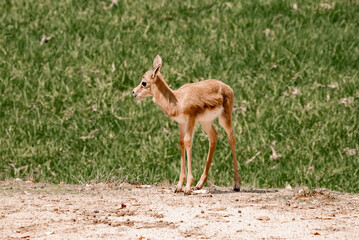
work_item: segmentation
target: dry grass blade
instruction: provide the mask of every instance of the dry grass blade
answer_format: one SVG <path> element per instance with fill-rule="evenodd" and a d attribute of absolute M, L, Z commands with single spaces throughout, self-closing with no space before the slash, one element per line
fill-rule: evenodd
<path fill-rule="evenodd" d="M 258 152 L 251 158 L 246 161 L 245 164 L 248 164 L 254 160 L 261 152 L 260 151 Z"/>
<path fill-rule="evenodd" d="M 40 42 L 40 46 L 41 46 L 45 43 L 49 42 L 53 37 L 54 39 L 54 36 L 48 36 L 44 35 L 41 40 Z"/>

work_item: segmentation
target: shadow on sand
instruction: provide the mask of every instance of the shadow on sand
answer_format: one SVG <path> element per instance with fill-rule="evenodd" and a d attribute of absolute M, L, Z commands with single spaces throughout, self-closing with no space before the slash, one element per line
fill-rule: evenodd
<path fill-rule="evenodd" d="M 195 195 L 200 194 L 224 194 L 239 193 L 237 194 L 244 193 L 250 193 L 263 194 L 276 193 L 279 191 L 276 189 L 242 189 L 238 192 L 233 191 L 233 189 L 231 188 L 210 188 L 207 190 L 198 190 L 193 191 L 194 196 Z"/>

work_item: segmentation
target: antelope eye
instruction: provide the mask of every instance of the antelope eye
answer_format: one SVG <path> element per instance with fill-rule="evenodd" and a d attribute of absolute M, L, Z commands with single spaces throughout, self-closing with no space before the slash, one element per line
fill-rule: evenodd
<path fill-rule="evenodd" d="M 145 82 L 140 83 L 143 85 L 141 86 L 145 86 L 144 87 L 148 84 Z"/>

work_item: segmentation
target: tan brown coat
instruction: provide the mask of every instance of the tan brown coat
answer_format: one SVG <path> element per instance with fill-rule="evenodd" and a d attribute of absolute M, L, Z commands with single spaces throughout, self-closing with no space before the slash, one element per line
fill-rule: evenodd
<path fill-rule="evenodd" d="M 218 117 L 220 125 L 225 129 L 232 150 L 234 170 L 234 190 L 239 192 L 240 186 L 240 175 L 239 177 L 235 148 L 235 139 L 232 126 L 232 112 L 234 101 L 234 97 L 233 90 L 227 85 L 220 81 L 212 79 L 199 82 L 186 84 L 176 90 L 170 89 L 160 72 L 162 65 L 162 59 L 157 55 L 153 64 L 153 70 L 149 70 L 144 74 L 140 83 L 133 91 L 133 96 L 137 98 L 142 98 L 152 96 L 155 103 L 162 109 L 165 114 L 179 123 L 180 131 L 181 161 L 181 169 L 180 178 L 175 191 L 180 192 L 186 179 L 185 174 L 185 149 L 187 153 L 187 166 L 188 170 L 187 177 L 187 184 L 183 191 L 188 195 L 191 191 L 191 187 L 193 183 L 193 179 L 191 161 L 192 141 L 194 129 L 196 122 L 200 122 L 209 137 L 209 150 L 205 168 L 200 180 L 196 186 L 198 189 L 202 188 L 207 179 L 210 166 L 217 141 L 218 135 L 213 125 L 214 119 Z"/>

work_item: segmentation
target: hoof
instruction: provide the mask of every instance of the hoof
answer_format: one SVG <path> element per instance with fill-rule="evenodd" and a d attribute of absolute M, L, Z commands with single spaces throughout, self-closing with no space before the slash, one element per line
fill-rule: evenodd
<path fill-rule="evenodd" d="M 177 186 L 174 192 L 175 193 L 183 192 L 182 191 L 182 187 L 179 187 Z"/>
<path fill-rule="evenodd" d="M 196 190 L 200 190 L 202 187 L 200 183 L 198 183 L 195 188 Z"/>
<path fill-rule="evenodd" d="M 184 191 L 184 195 L 190 195 L 191 193 L 191 188 L 185 188 Z"/>
<path fill-rule="evenodd" d="M 198 190 L 202 189 L 205 183 L 205 181 L 199 181 L 196 186 L 197 191 Z"/>
<path fill-rule="evenodd" d="M 239 192 L 240 190 L 240 183 L 235 183 L 234 186 L 234 188 L 233 188 L 235 192 Z"/>

